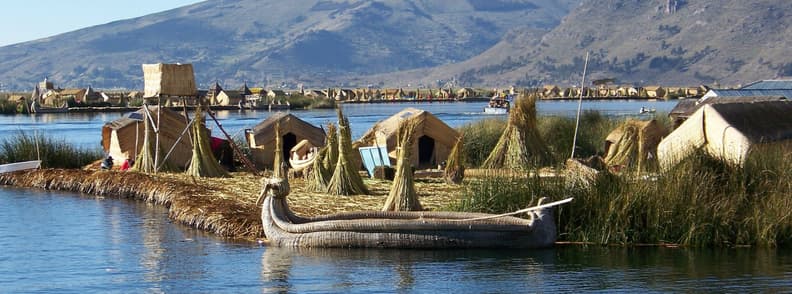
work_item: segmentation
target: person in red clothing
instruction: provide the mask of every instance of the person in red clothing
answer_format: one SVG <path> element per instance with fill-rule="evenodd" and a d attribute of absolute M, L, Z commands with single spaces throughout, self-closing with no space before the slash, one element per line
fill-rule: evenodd
<path fill-rule="evenodd" d="M 122 164 L 120 168 L 118 169 L 121 171 L 126 171 L 130 169 L 133 165 L 134 164 L 134 160 L 130 158 L 127 158 Z"/>

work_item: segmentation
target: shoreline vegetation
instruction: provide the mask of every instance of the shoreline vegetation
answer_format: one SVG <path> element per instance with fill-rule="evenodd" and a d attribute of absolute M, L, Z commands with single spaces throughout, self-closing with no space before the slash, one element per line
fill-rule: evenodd
<path fill-rule="evenodd" d="M 525 172 L 477 169 L 495 146 L 506 125 L 503 120 L 487 119 L 467 124 L 458 129 L 464 136 L 466 176 L 462 185 L 446 184 L 442 178 L 416 178 L 416 192 L 424 209 L 498 213 L 510 212 L 524 208 L 542 196 L 553 200 L 575 197 L 573 202 L 556 210 L 560 244 L 580 244 L 638 246 L 647 244 L 692 247 L 738 247 L 742 246 L 773 247 L 789 246 L 792 242 L 792 155 L 783 149 L 765 149 L 751 155 L 742 167 L 728 165 L 701 152 L 690 157 L 672 169 L 641 171 L 626 169 L 616 173 L 599 173 L 586 184 L 572 183 L 564 167 L 573 136 L 574 119 L 548 116 L 537 118 L 536 126 L 552 155 L 552 163 L 542 167 L 532 166 Z M 255 205 L 260 178 L 244 172 L 233 173 L 231 178 L 195 178 L 185 174 L 162 173 L 149 175 L 133 172 L 105 171 L 59 166 L 69 161 L 61 158 L 85 158 L 86 163 L 101 159 L 101 151 L 70 149 L 63 154 L 43 157 L 46 169 L 0 175 L 0 185 L 69 191 L 105 197 L 131 198 L 167 206 L 171 219 L 225 237 L 252 240 L 264 238 L 260 220 L 260 208 Z M 386 180 L 364 179 L 372 195 L 334 196 L 309 191 L 306 180 L 290 178 L 292 190 L 288 201 L 296 213 L 309 216 L 356 210 L 377 210 L 383 206 L 392 182 Z M 605 117 L 596 112 L 585 112 L 581 117 L 577 154 L 582 157 L 603 154 L 603 140 L 621 120 Z M 0 142 L 0 163 L 36 159 L 30 143 L 38 141 L 39 150 L 50 150 L 47 145 L 58 145 L 60 141 L 21 135 Z M 662 124 L 669 125 L 671 121 L 661 120 Z"/>

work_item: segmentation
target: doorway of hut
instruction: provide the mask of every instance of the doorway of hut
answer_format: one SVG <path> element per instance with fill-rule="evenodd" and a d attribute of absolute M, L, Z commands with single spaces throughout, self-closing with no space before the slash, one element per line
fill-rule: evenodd
<path fill-rule="evenodd" d="M 291 166 L 289 161 L 291 149 L 297 144 L 297 136 L 292 133 L 288 133 L 282 136 L 282 159 L 290 168 Z"/>
<path fill-rule="evenodd" d="M 428 136 L 423 136 L 418 139 L 418 152 L 419 160 L 417 169 L 418 168 L 422 169 L 434 167 L 434 158 L 435 140 Z"/>

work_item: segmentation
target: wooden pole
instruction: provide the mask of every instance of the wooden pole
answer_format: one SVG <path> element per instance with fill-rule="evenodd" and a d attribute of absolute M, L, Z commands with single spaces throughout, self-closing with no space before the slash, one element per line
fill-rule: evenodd
<path fill-rule="evenodd" d="M 260 176 L 260 173 L 239 148 L 228 134 L 224 129 L 220 123 L 211 111 L 206 111 L 209 115 L 217 125 L 221 131 L 226 137 L 229 143 L 234 151 L 240 158 L 247 169 L 257 176 Z"/>
<path fill-rule="evenodd" d="M 575 154 L 577 138 L 578 134 L 578 130 L 580 122 L 580 114 L 582 106 L 582 101 L 585 82 L 585 77 L 587 69 L 587 65 L 589 56 L 589 52 L 586 52 L 586 56 L 584 66 L 582 78 L 578 105 L 576 119 L 575 130 L 573 138 L 572 150 L 570 158 L 574 158 Z"/>

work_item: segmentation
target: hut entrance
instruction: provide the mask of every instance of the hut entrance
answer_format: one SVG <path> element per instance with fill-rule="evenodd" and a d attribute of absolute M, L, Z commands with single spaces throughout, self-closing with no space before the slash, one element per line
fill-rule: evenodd
<path fill-rule="evenodd" d="M 433 164 L 432 162 L 434 153 L 435 145 L 435 140 L 428 136 L 423 136 L 418 139 L 418 148 L 419 164 L 418 162 L 419 167 L 423 167 L 432 166 Z"/>
<path fill-rule="evenodd" d="M 290 150 L 298 143 L 297 140 L 297 136 L 292 133 L 288 133 L 282 136 L 282 153 L 283 161 L 281 162 L 285 162 L 288 166 L 289 164 Z"/>

